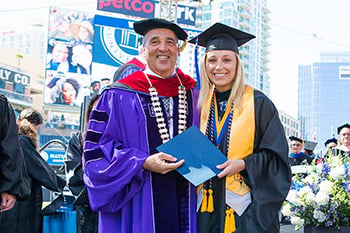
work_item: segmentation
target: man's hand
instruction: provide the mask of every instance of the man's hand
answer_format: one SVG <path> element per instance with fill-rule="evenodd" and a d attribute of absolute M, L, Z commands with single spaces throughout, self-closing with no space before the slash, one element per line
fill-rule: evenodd
<path fill-rule="evenodd" d="M 1 194 L 1 199 L 0 212 L 2 212 L 12 209 L 14 207 L 16 200 L 16 199 L 15 195 L 12 195 L 4 192 L 2 193 Z"/>
<path fill-rule="evenodd" d="M 222 164 L 215 166 L 219 169 L 222 169 L 222 171 L 217 175 L 219 179 L 225 176 L 231 176 L 240 172 L 244 170 L 245 168 L 245 163 L 243 160 L 231 159 L 232 160 L 228 160 Z"/>
<path fill-rule="evenodd" d="M 184 163 L 183 159 L 177 162 L 174 161 L 178 160 L 174 157 L 168 154 L 162 153 L 164 152 L 160 152 L 149 156 L 145 161 L 143 167 L 148 170 L 162 174 L 165 174 L 179 167 Z"/>

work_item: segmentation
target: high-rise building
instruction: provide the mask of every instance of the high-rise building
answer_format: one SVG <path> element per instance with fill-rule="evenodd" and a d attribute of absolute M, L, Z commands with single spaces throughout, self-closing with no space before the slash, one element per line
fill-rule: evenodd
<path fill-rule="evenodd" d="M 46 55 L 47 41 L 47 27 L 44 27 L 44 25 L 36 24 L 38 25 L 32 26 L 29 30 L 25 28 L 5 31 L 1 32 L 0 37 L 0 45 L 9 48 L 16 50 L 19 53 L 25 55 L 30 55 L 39 59 L 44 60 Z"/>
<path fill-rule="evenodd" d="M 307 140 L 318 141 L 317 150 L 323 150 L 323 142 L 327 139 L 337 135 L 337 127 L 347 122 L 350 122 L 349 94 L 350 84 L 350 52 L 321 52 L 320 61 L 316 62 L 311 65 L 299 65 L 298 102 L 298 118 L 300 121 L 300 127 L 302 138 Z"/>
<path fill-rule="evenodd" d="M 279 114 L 280 120 L 282 124 L 285 131 L 286 138 L 288 138 L 290 136 L 294 136 L 299 137 L 299 128 L 300 124 L 298 120 L 294 117 L 283 111 L 279 110 Z"/>
<path fill-rule="evenodd" d="M 240 48 L 240 57 L 244 66 L 245 72 L 245 79 L 246 83 L 262 91 L 269 96 L 270 93 L 270 78 L 268 73 L 269 69 L 268 66 L 269 60 L 268 56 L 269 52 L 270 25 L 269 24 L 270 20 L 269 16 L 270 12 L 267 7 L 267 0 L 239 0 L 235 1 L 229 0 L 213 0 L 210 5 L 197 9 L 197 23 L 198 27 L 204 30 L 209 26 L 217 22 L 220 22 L 250 33 L 256 36 L 256 38 Z"/>

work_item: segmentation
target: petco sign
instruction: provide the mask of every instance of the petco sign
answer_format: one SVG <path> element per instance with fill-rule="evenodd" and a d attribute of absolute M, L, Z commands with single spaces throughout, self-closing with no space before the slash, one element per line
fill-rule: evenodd
<path fill-rule="evenodd" d="M 135 16 L 145 18 L 150 18 L 159 17 L 161 8 L 161 4 L 157 1 L 149 0 L 99 0 L 98 2 L 97 9 L 103 11 L 115 13 L 123 14 L 131 16 Z M 182 5 L 177 5 L 177 23 L 189 25 L 195 25 L 196 13 L 196 8 Z"/>

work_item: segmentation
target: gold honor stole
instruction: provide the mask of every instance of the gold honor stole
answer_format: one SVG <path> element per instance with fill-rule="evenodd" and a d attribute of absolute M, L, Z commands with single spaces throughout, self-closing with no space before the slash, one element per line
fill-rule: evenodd
<path fill-rule="evenodd" d="M 228 152 L 227 159 L 244 159 L 253 152 L 255 131 L 255 120 L 254 97 L 254 89 L 246 84 L 242 99 L 241 109 L 238 109 L 236 104 L 234 107 L 234 110 L 232 118 Z M 234 175 L 226 177 L 226 189 L 234 193 L 243 196 L 251 190 L 245 183 L 242 176 L 238 173 Z M 200 127 L 201 131 L 205 134 L 206 128 L 208 121 L 210 106 L 213 94 L 213 89 L 210 95 L 207 100 L 207 113 L 201 113 Z"/>

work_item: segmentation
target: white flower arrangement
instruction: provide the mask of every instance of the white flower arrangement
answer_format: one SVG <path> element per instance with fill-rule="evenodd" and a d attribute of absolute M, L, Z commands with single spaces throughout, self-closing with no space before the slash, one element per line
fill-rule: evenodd
<path fill-rule="evenodd" d="M 282 214 L 290 218 L 291 223 L 295 225 L 295 229 L 299 230 L 302 226 L 311 225 L 326 227 L 331 227 L 350 226 L 350 158 L 339 155 L 334 155 L 329 151 L 328 156 L 324 161 L 316 165 L 314 161 L 310 166 L 308 174 L 305 177 L 297 175 L 293 176 L 291 189 L 282 208 Z"/>

